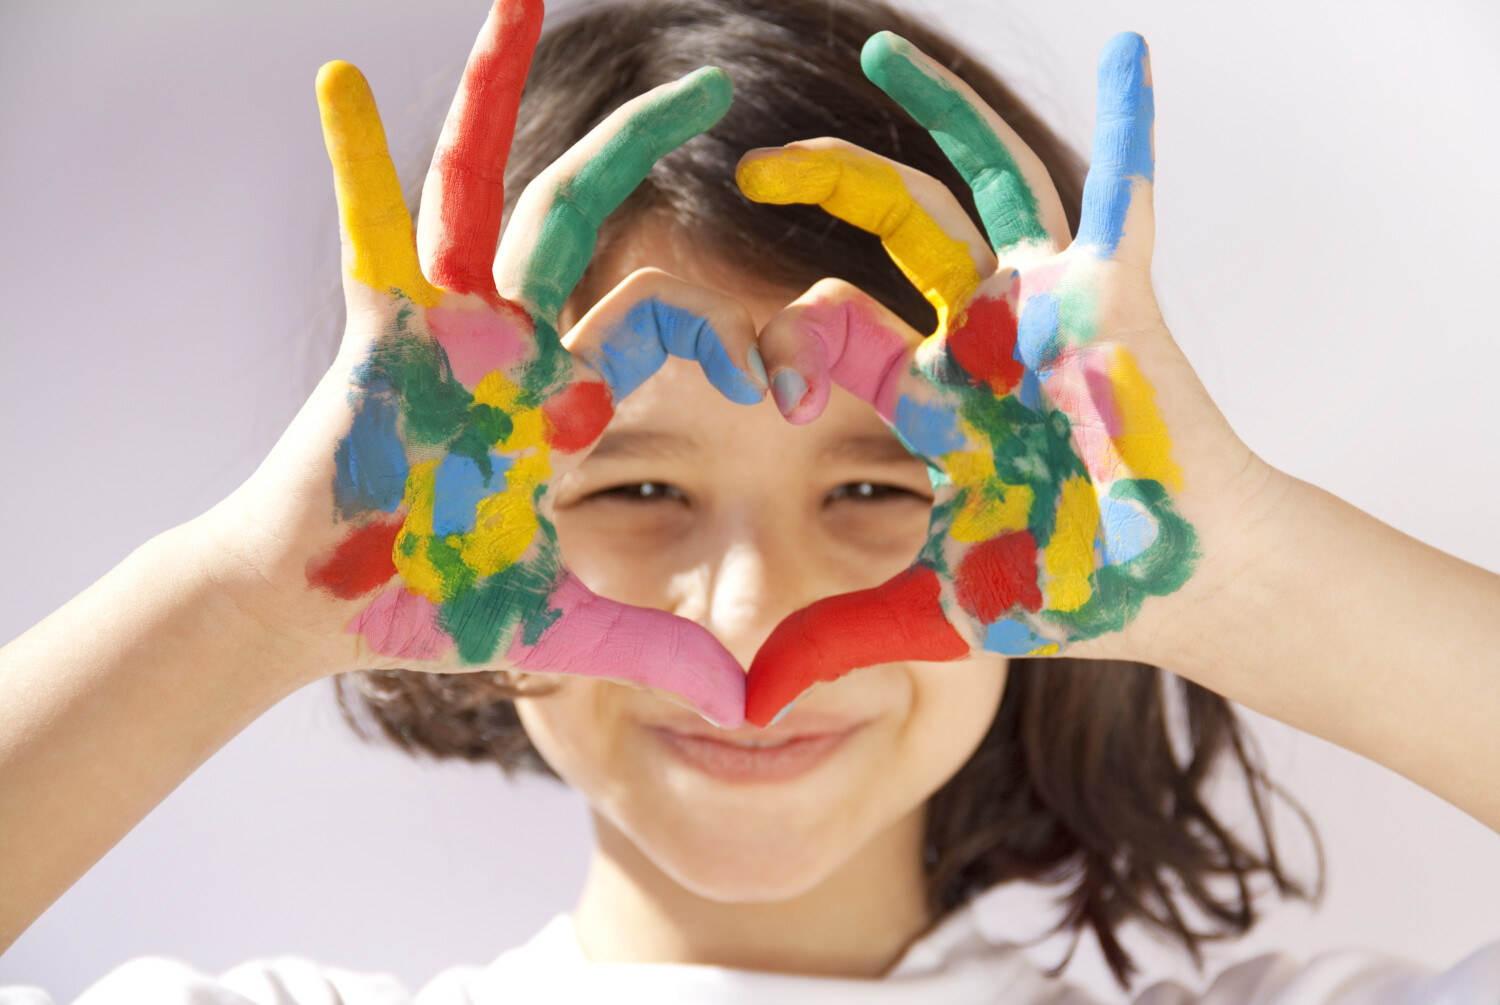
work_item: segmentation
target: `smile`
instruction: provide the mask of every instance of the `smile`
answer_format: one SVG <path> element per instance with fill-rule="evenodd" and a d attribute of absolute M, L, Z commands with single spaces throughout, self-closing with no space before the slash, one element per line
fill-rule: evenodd
<path fill-rule="evenodd" d="M 713 778 L 733 784 L 771 783 L 789 780 L 809 772 L 830 758 L 842 744 L 865 724 L 861 723 L 836 731 L 765 737 L 738 736 L 734 737 L 679 732 L 668 728 L 652 727 L 648 730 L 676 761 Z"/>

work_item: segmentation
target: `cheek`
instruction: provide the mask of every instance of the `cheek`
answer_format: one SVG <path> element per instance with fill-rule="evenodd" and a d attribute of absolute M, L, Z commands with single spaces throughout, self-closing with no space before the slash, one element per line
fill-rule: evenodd
<path fill-rule="evenodd" d="M 540 754 L 567 784 L 584 794 L 591 802 L 606 797 L 613 784 L 608 766 L 619 761 L 621 744 L 618 727 L 612 714 L 609 688 L 618 686 L 606 681 L 581 677 L 550 678 L 556 688 L 550 692 L 536 697 L 515 699 L 516 709 L 529 738 Z"/>
<path fill-rule="evenodd" d="M 983 657 L 951 663 L 908 663 L 913 692 L 913 703 L 903 739 L 906 786 L 916 804 L 923 801 L 954 776 L 976 750 L 988 732 L 998 710 L 1006 682 L 1008 661 L 998 657 Z"/>

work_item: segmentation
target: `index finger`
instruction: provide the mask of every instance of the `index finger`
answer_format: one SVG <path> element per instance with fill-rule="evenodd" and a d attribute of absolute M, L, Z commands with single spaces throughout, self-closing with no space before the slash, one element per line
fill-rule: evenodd
<path fill-rule="evenodd" d="M 1042 245 L 1050 251 L 1068 238 L 1068 228 L 1062 204 L 1041 161 L 1014 132 L 967 84 L 901 37 L 888 31 L 871 36 L 861 52 L 861 64 L 867 77 L 888 94 L 930 133 L 969 185 L 994 250 L 1003 260 L 1005 250 L 1021 244 Z"/>
<path fill-rule="evenodd" d="M 731 88 L 727 74 L 715 67 L 704 67 L 674 82 L 657 87 L 619 107 L 535 179 L 519 199 L 494 268 L 502 295 L 521 303 L 533 316 L 539 337 L 556 338 L 557 319 L 563 305 L 591 261 L 601 224 L 648 175 L 656 161 L 714 125 L 730 107 Z"/>
<path fill-rule="evenodd" d="M 504 174 L 526 76 L 543 20 L 541 0 L 496 0 L 471 52 L 455 100 L 446 119 L 423 190 L 417 235 L 419 257 L 433 283 L 459 293 L 476 293 L 493 302 L 496 295 L 492 271 L 504 208 Z"/>

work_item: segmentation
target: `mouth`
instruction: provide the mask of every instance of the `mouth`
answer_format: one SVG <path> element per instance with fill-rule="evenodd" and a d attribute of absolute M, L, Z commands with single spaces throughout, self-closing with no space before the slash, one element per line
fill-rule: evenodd
<path fill-rule="evenodd" d="M 808 773 L 826 761 L 851 737 L 866 724 L 862 722 L 851 725 L 800 727 L 795 730 L 715 730 L 711 732 L 656 726 L 647 727 L 649 732 L 676 761 L 703 774 L 731 784 L 759 784 L 785 781 Z"/>

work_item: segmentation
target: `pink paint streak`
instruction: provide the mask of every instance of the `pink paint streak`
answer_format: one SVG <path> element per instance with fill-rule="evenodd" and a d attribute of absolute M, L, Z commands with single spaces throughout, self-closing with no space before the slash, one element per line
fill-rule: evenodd
<path fill-rule="evenodd" d="M 745 671 L 707 629 L 663 611 L 635 607 L 598 597 L 569 573 L 549 597 L 549 606 L 562 612 L 557 621 L 545 631 L 535 646 L 527 646 L 517 638 L 507 656 L 520 671 L 543 673 L 566 673 L 624 680 L 677 692 L 715 724 L 731 729 L 744 722 Z"/>
<path fill-rule="evenodd" d="M 374 652 L 391 657 L 415 659 L 437 659 L 446 655 L 453 647 L 452 641 L 438 624 L 438 609 L 424 597 L 410 593 L 403 587 L 397 587 L 380 595 L 351 622 L 345 631 L 362 635 Z"/>
<path fill-rule="evenodd" d="M 530 326 L 528 315 L 513 305 L 503 302 L 497 311 L 459 307 L 439 307 L 428 310 L 426 317 L 431 330 L 447 356 L 455 377 L 471 392 L 485 376 L 496 370 L 508 370 L 527 355 Z"/>
<path fill-rule="evenodd" d="M 1118 477 L 1124 462 L 1114 441 L 1121 433 L 1121 421 L 1107 369 L 1110 353 L 1106 348 L 1077 349 L 1067 348 L 1040 374 L 1044 389 L 1055 405 L 1068 415 L 1079 454 L 1092 479 L 1098 484 L 1106 484 Z"/>
<path fill-rule="evenodd" d="M 911 354 L 903 335 L 887 325 L 874 303 L 853 298 L 811 303 L 796 320 L 806 346 L 796 356 L 796 365 L 809 385 L 801 404 L 787 415 L 790 421 L 801 424 L 818 416 L 826 406 L 832 381 L 874 406 L 883 417 L 892 418 Z"/>

